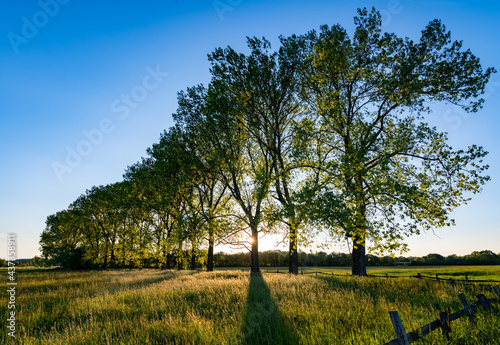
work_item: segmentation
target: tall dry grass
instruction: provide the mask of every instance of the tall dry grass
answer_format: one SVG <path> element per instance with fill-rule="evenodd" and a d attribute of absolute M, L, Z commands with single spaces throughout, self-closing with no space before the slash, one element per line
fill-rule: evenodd
<path fill-rule="evenodd" d="M 407 332 L 436 319 L 440 310 L 456 311 L 462 308 L 457 296 L 462 291 L 471 302 L 479 292 L 493 296 L 487 287 L 480 286 L 470 287 L 439 283 L 427 280 L 374 278 L 293 276 L 267 273 L 261 275 L 238 271 L 197 272 L 148 270 L 129 270 L 74 272 L 24 270 L 18 272 L 16 343 L 25 344 L 253 344 L 381 344 L 395 337 L 387 311 L 395 309 L 399 311 Z M 464 318 L 452 323 L 451 344 L 500 344 L 500 311 L 491 312 L 477 311 L 477 323 L 474 327 Z M 437 331 L 419 341 L 423 344 L 442 344 L 447 343 Z M 2 326 L 1 343 L 11 342 L 6 329 Z M 0 315 L 7 315 L 6 301 L 0 305 Z"/>

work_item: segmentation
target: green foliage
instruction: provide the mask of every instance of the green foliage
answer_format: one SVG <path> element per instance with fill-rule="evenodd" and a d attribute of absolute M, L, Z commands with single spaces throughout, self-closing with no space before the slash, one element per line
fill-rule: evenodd
<path fill-rule="evenodd" d="M 212 270 L 214 248 L 217 243 L 233 243 L 249 249 L 252 271 L 258 271 L 258 238 L 264 232 L 282 233 L 289 241 L 289 271 L 296 274 L 299 261 L 298 245 L 307 246 L 314 232 L 326 232 L 333 241 L 351 240 L 353 274 L 366 275 L 366 248 L 377 254 L 406 251 L 405 237 L 453 224 L 450 213 L 468 201 L 489 179 L 483 159 L 488 153 L 478 144 L 457 150 L 449 145 L 447 135 L 428 125 L 425 121 L 432 103 L 443 102 L 476 113 L 485 101 L 480 97 L 495 69 L 482 67 L 478 58 L 459 41 L 451 40 L 451 34 L 439 20 L 433 20 L 424 28 L 418 41 L 382 32 L 381 14 L 375 10 L 359 9 L 352 38 L 339 24 L 298 36 L 280 37 L 280 47 L 274 51 L 267 39 L 247 38 L 249 54 L 239 53 L 230 47 L 217 49 L 209 55 L 212 79 L 208 86 L 198 85 L 178 93 L 178 110 L 173 116 L 176 125 L 165 131 L 140 162 L 128 167 L 123 181 L 105 186 L 92 187 L 65 210 L 48 217 L 40 242 L 44 257 L 67 267 L 140 267 L 154 263 L 158 267 L 170 267 L 177 252 L 180 260 L 187 245 L 195 254 L 207 249 L 207 269 Z M 481 254 L 475 261 L 492 261 Z"/>
<path fill-rule="evenodd" d="M 309 50 L 303 70 L 303 96 L 312 112 L 318 115 L 316 136 L 324 147 L 324 166 L 319 171 L 315 183 L 304 186 L 300 199 L 304 206 L 304 212 L 312 221 L 326 226 L 333 237 L 353 239 L 355 274 L 364 274 L 362 264 L 367 240 L 371 250 L 380 252 L 406 249 L 405 237 L 438 227 L 449 226 L 455 222 L 448 217 L 452 210 L 468 201 L 471 193 L 477 193 L 489 178 L 484 172 L 489 167 L 481 161 L 487 154 L 482 147 L 474 145 L 465 150 L 455 150 L 448 145 L 446 136 L 424 122 L 424 113 L 429 112 L 428 104 L 437 101 L 447 102 L 471 112 L 476 112 L 484 102 L 480 97 L 494 69 L 490 68 L 483 71 L 478 59 L 469 50 L 463 51 L 461 42 L 451 40 L 451 34 L 439 20 L 431 21 L 423 31 L 419 43 L 381 31 L 381 16 L 379 12 L 362 9 L 354 21 L 356 27 L 352 40 L 340 25 L 322 26 L 319 33 L 312 31 L 307 36 Z"/>

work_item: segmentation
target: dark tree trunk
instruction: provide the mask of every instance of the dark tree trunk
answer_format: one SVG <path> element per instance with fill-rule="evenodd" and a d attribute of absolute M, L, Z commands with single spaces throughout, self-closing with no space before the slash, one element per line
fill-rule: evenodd
<path fill-rule="evenodd" d="M 166 267 L 168 269 L 170 269 L 172 266 L 172 255 L 171 253 L 167 253 L 166 258 L 167 256 Z"/>
<path fill-rule="evenodd" d="M 161 259 L 162 259 L 160 254 L 161 248 L 161 239 L 158 239 L 157 242 L 157 246 L 158 248 L 156 258 L 156 267 L 158 270 L 161 266 Z"/>
<path fill-rule="evenodd" d="M 298 251 L 297 234 L 297 230 L 296 228 L 290 227 L 290 232 L 289 253 L 289 273 L 297 275 L 298 273 Z"/>
<path fill-rule="evenodd" d="M 257 227 L 253 228 L 252 229 L 252 236 L 251 257 L 251 272 L 260 272 L 258 258 L 258 234 Z"/>
<path fill-rule="evenodd" d="M 183 269 L 182 256 L 182 251 L 181 251 L 177 254 L 179 254 L 176 259 L 177 259 L 177 262 L 178 270 L 182 270 Z"/>
<path fill-rule="evenodd" d="M 103 268 L 106 268 L 104 269 L 108 268 L 108 256 L 107 251 L 108 253 L 107 245 L 105 248 L 104 260 L 103 264 Z"/>
<path fill-rule="evenodd" d="M 358 214 L 356 218 L 357 228 L 356 233 L 352 237 L 353 244 L 352 259 L 352 275 L 362 276 L 366 276 L 366 251 L 365 247 L 366 237 L 366 206 L 362 180 L 359 175 L 355 177 L 356 183 L 356 201 Z"/>
<path fill-rule="evenodd" d="M 209 242 L 207 260 L 207 271 L 213 271 L 214 265 L 213 267 L 214 253 L 214 232 L 212 226 L 210 226 L 209 229 Z"/>
<path fill-rule="evenodd" d="M 353 236 L 353 240 L 352 263 L 352 275 L 363 276 L 367 275 L 366 271 L 365 254 L 366 256 L 365 247 L 365 241 L 357 236 Z"/>
<path fill-rule="evenodd" d="M 196 269 L 196 253 L 194 243 L 191 251 L 191 268 L 189 269 L 194 270 Z"/>

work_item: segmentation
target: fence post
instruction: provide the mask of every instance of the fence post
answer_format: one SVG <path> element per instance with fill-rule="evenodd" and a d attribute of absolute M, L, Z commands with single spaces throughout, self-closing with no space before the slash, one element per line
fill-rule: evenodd
<path fill-rule="evenodd" d="M 451 332 L 450 324 L 449 319 L 449 314 L 446 312 L 440 312 L 439 317 L 439 318 L 441 325 L 441 329 L 442 335 L 444 335 L 445 336 L 448 341 L 449 339 L 449 332 Z"/>
<path fill-rule="evenodd" d="M 435 275 L 435 277 L 439 282 L 440 278 L 438 276 L 437 272 Z"/>
<path fill-rule="evenodd" d="M 406 332 L 403 325 L 400 317 L 398 311 L 389 311 L 390 316 L 392 324 L 396 334 L 396 338 L 397 342 L 401 345 L 409 345 L 410 343 Z"/>
<path fill-rule="evenodd" d="M 486 297 L 484 294 L 480 294 L 478 295 L 477 296 L 478 300 L 483 307 L 487 310 L 493 309 L 492 308 L 492 306 L 490 302 Z"/>
<path fill-rule="evenodd" d="M 303 275 L 303 269 L 301 272 L 301 275 Z"/>
<path fill-rule="evenodd" d="M 463 306 L 470 323 L 474 323 L 474 315 L 471 307 L 467 301 L 467 300 L 464 294 L 462 293 L 458 295 L 458 296 Z"/>
<path fill-rule="evenodd" d="M 318 276 L 318 272 L 316 272 L 316 279 Z"/>
<path fill-rule="evenodd" d="M 492 288 L 498 299 L 499 301 L 500 299 L 500 294 L 497 286 L 492 286 Z"/>
<path fill-rule="evenodd" d="M 468 282 L 468 276 L 466 273 L 465 277 L 465 281 Z"/>

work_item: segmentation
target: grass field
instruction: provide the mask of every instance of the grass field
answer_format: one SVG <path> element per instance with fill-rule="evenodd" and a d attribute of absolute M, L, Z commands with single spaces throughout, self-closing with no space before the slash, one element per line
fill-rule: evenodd
<path fill-rule="evenodd" d="M 386 275 L 398 277 L 406 277 L 415 276 L 418 272 L 423 276 L 430 276 L 434 277 L 437 273 L 441 279 L 451 279 L 464 280 L 466 274 L 469 280 L 485 280 L 500 281 L 500 266 L 391 266 L 389 267 L 368 267 L 367 271 L 368 275 L 379 276 L 384 276 Z M 298 270 L 304 272 L 304 274 L 309 274 L 313 272 L 317 272 L 332 273 L 336 275 L 340 275 L 351 274 L 351 267 L 302 267 Z M 281 272 L 288 272 L 288 267 L 265 267 L 260 270 L 274 272 L 278 270 Z M 247 268 L 238 268 L 242 270 L 250 270 Z"/>
<path fill-rule="evenodd" d="M 205 272 L 146 270 L 120 270 L 73 272 L 25 269 L 17 271 L 16 320 L 16 342 L 7 335 L 8 330 L 2 325 L 1 343 L 36 344 L 300 344 L 381 344 L 395 338 L 388 312 L 397 309 L 408 332 L 437 318 L 439 311 L 446 310 L 452 312 L 462 308 L 457 294 L 463 292 L 472 303 L 479 292 L 493 298 L 491 288 L 482 285 L 462 286 L 428 280 L 344 277 L 274 274 L 264 271 L 262 275 L 236 270 Z M 450 342 L 445 341 L 438 330 L 417 342 L 423 344 L 500 344 L 500 310 L 485 312 L 480 308 L 477 312 L 477 324 L 472 326 L 465 318 L 453 322 Z M 369 272 L 409 275 L 439 273 L 459 276 L 469 272 L 470 276 L 492 279 L 500 277 L 500 267 L 472 267 L 408 268 L 378 268 Z M 7 301 L 4 297 L 0 310 L 3 320 L 7 318 Z M 345 268 L 322 268 L 331 272 L 346 272 Z M 320 270 L 316 268 L 303 269 L 307 272 Z"/>

